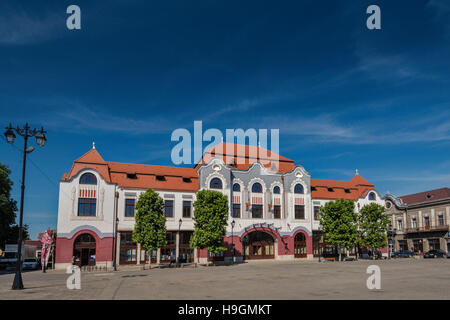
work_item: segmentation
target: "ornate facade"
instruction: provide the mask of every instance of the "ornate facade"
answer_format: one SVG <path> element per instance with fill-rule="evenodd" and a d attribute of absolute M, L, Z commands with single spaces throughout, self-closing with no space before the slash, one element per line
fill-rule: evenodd
<path fill-rule="evenodd" d="M 241 261 L 245 259 L 311 259 L 319 254 L 319 247 L 324 254 L 332 254 L 335 248 L 326 245 L 320 236 L 318 208 L 326 202 L 340 198 L 355 200 L 357 211 L 367 203 L 374 202 L 384 205 L 384 201 L 373 186 L 357 173 L 350 181 L 342 181 L 313 179 L 303 166 L 294 164 L 293 160 L 277 155 L 259 147 L 222 144 L 205 152 L 201 160 L 194 168 L 188 168 L 108 162 L 104 160 L 94 148 L 75 161 L 69 173 L 64 174 L 60 182 L 56 263 L 58 269 L 73 263 L 80 265 L 112 265 L 114 258 L 118 264 L 139 264 L 151 258 L 158 263 L 171 263 L 179 256 L 181 262 L 205 262 L 209 259 Z M 225 243 L 226 251 L 213 257 L 205 250 L 193 250 L 188 243 L 194 229 L 193 214 L 193 203 L 196 198 L 196 192 L 202 189 L 212 189 L 228 195 L 230 209 Z M 168 245 L 157 252 L 149 254 L 132 241 L 132 232 L 134 228 L 134 206 L 140 194 L 151 187 L 164 199 Z M 242 148 L 245 153 L 237 153 L 236 147 Z M 232 153 L 220 151 L 232 149 L 236 152 Z"/>

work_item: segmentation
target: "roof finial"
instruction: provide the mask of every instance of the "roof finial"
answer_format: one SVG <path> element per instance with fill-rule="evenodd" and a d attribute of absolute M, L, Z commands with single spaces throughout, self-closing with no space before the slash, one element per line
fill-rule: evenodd
<path fill-rule="evenodd" d="M 355 175 L 359 175 L 359 170 L 357 168 L 355 171 Z"/>
<path fill-rule="evenodd" d="M 92 149 L 95 149 L 95 142 L 93 142 L 92 145 Z"/>

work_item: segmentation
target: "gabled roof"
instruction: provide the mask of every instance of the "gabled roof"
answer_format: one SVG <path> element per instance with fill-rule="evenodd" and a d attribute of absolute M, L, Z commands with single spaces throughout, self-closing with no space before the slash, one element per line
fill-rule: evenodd
<path fill-rule="evenodd" d="M 269 169 L 275 166 L 278 168 L 278 172 L 282 173 L 292 171 L 295 167 L 294 161 L 288 158 L 284 157 L 262 147 L 228 143 L 224 143 L 222 142 L 208 150 L 205 151 L 200 161 L 196 164 L 194 168 L 198 168 L 199 165 L 208 163 L 211 158 L 219 157 L 228 165 L 235 169 L 246 170 L 255 162 L 260 162 L 265 167 Z"/>
<path fill-rule="evenodd" d="M 401 199 L 402 203 L 406 204 L 407 205 L 412 205 L 437 201 L 441 200 L 448 199 L 450 200 L 450 188 L 446 187 L 442 188 L 418 193 L 407 195 L 399 197 L 397 198 Z"/>
<path fill-rule="evenodd" d="M 311 179 L 311 188 L 315 188 L 317 190 L 311 190 L 311 194 L 313 199 L 341 199 L 339 198 L 355 200 L 366 197 L 366 196 L 370 190 L 374 190 L 374 185 L 369 182 L 358 174 L 354 174 L 356 175 L 349 181 L 328 180 L 320 179 Z"/>
<path fill-rule="evenodd" d="M 101 156 L 96 149 L 93 148 L 90 150 L 81 157 L 79 159 L 75 160 L 75 162 L 90 163 L 105 164 L 105 162 Z"/>

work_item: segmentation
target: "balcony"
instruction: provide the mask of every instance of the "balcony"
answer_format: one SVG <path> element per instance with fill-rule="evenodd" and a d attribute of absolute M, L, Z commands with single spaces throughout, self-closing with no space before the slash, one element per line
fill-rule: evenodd
<path fill-rule="evenodd" d="M 438 225 L 436 226 L 427 226 L 414 228 L 410 228 L 406 229 L 406 232 L 409 233 L 429 232 L 438 231 L 449 231 L 449 225 Z"/>

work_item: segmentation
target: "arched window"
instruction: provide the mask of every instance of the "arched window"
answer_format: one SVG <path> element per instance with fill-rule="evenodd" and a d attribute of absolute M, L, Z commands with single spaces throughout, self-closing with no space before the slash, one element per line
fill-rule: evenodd
<path fill-rule="evenodd" d="M 280 187 L 279 186 L 275 186 L 273 189 L 273 193 L 276 194 L 280 194 Z"/>
<path fill-rule="evenodd" d="M 302 194 L 304 193 L 304 189 L 302 185 L 300 184 L 296 184 L 298 185 L 295 185 L 294 189 L 294 193 L 298 194 Z"/>
<path fill-rule="evenodd" d="M 376 196 L 374 192 L 370 192 L 369 195 L 369 200 L 375 201 L 376 200 Z"/>
<path fill-rule="evenodd" d="M 84 173 L 80 178 L 79 183 L 82 184 L 86 184 L 95 185 L 97 184 L 97 180 L 94 174 L 90 173 Z"/>
<path fill-rule="evenodd" d="M 252 192 L 255 193 L 262 193 L 262 185 L 259 183 L 254 183 L 252 186 Z"/>
<path fill-rule="evenodd" d="M 233 186 L 233 191 L 239 192 L 240 190 L 240 185 L 237 183 L 236 182 Z"/>
<path fill-rule="evenodd" d="M 222 189 L 222 183 L 221 179 L 217 178 L 213 178 L 210 183 L 210 189 Z"/>

